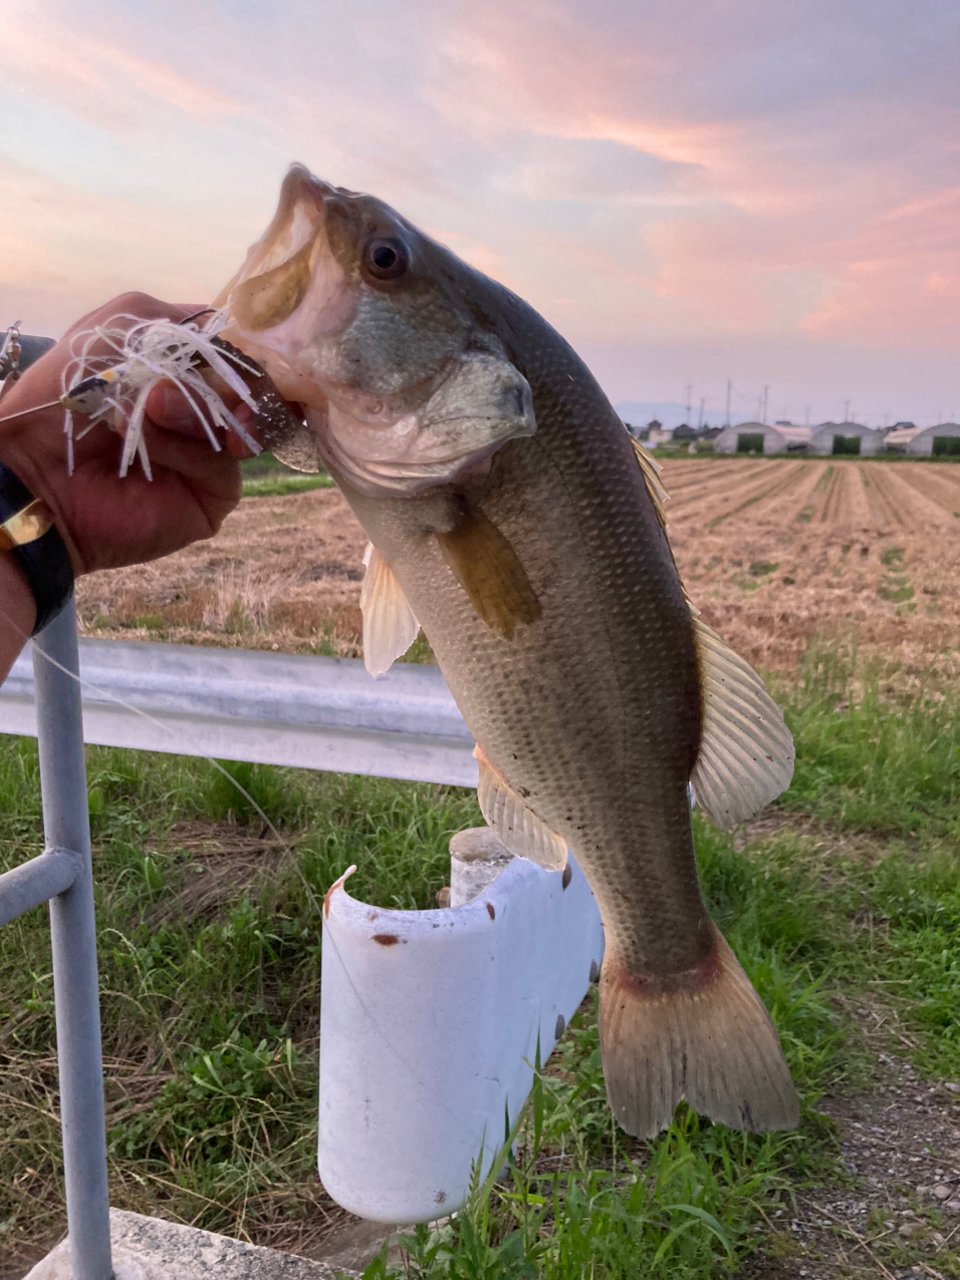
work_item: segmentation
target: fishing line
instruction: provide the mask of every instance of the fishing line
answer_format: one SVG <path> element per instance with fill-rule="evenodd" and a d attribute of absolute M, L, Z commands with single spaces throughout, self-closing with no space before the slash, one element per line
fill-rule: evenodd
<path fill-rule="evenodd" d="M 431 1087 L 416 1068 L 378 1026 L 376 1017 L 363 998 L 354 980 L 332 933 L 329 929 L 326 940 L 332 947 L 360 1010 L 374 1028 L 388 1050 L 400 1064 L 404 1066 L 418 1087 L 429 1091 Z M 71 671 L 44 651 L 34 647 L 34 653 L 39 652 L 48 663 L 73 680 L 82 688 L 86 688 L 170 735 L 176 734 L 174 729 L 143 710 L 128 703 L 118 696 Z M 213 757 L 203 752 L 189 753 L 208 762 L 235 787 L 262 820 L 283 850 L 296 861 L 293 847 L 286 841 L 260 806 L 232 774 Z M 472 1136 L 472 1131 L 460 1115 L 446 1104 L 441 1104 L 444 1112 L 464 1132 Z M 6 613 L 0 613 L 0 619 L 26 643 L 31 638 L 18 627 Z M 355 868 L 350 868 L 334 881 L 333 889 L 339 888 Z M 305 879 L 297 864 L 297 875 L 311 893 L 315 892 Z"/>
<path fill-rule="evenodd" d="M 0 424 L 26 416 L 32 413 L 40 412 L 52 408 L 60 407 L 60 400 L 58 399 L 41 405 L 33 405 L 17 412 L 0 417 Z"/>

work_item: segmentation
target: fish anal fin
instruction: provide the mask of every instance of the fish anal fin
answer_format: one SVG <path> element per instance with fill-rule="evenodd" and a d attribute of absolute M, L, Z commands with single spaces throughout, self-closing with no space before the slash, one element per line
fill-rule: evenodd
<path fill-rule="evenodd" d="M 235 320 L 244 328 L 254 331 L 262 331 L 273 327 L 289 317 L 302 302 L 311 281 L 310 261 L 314 242 L 312 238 L 285 262 L 236 286 L 231 295 L 231 309 Z"/>
<path fill-rule="evenodd" d="M 541 616 L 541 605 L 518 556 L 510 541 L 479 508 L 466 507 L 458 523 L 452 530 L 435 534 L 444 559 L 465 591 L 479 617 L 498 634 L 510 640 L 517 625 L 530 624 Z"/>
<path fill-rule="evenodd" d="M 536 816 L 518 791 L 511 786 L 478 745 L 473 752 L 479 764 L 478 801 L 484 819 L 506 849 L 515 856 L 533 861 L 548 870 L 563 870 L 567 861 L 567 850 L 565 842 Z"/>
<path fill-rule="evenodd" d="M 608 1100 L 615 1117 L 628 1134 L 651 1139 L 671 1123 L 676 1105 L 684 1099 L 694 1110 L 730 1127 L 756 1132 L 794 1128 L 799 1120 L 799 1103 L 776 1031 L 760 999 L 724 938 L 714 929 L 713 949 L 703 964 L 680 975 L 647 978 L 630 973 L 608 940 L 600 981 L 600 1041 Z"/>
<path fill-rule="evenodd" d="M 693 618 L 703 693 L 703 726 L 699 753 L 691 778 L 698 804 L 719 829 L 729 830 L 771 802 L 789 786 L 793 772 L 795 753 L 792 737 L 780 711 L 755 671 L 707 625 Z"/>
<path fill-rule="evenodd" d="M 361 590 L 360 604 L 363 620 L 363 651 L 365 668 L 374 677 L 385 674 L 395 660 L 407 650 L 417 637 L 420 626 L 391 568 L 372 544 L 368 544 L 363 560 L 366 570 Z"/>

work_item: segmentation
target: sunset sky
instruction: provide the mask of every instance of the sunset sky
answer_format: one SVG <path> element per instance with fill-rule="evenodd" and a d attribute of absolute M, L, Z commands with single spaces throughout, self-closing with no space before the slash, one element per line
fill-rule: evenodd
<path fill-rule="evenodd" d="M 960 9 L 955 0 L 658 0 L 470 0 L 205 0 L 154 2 L 19 0 L 0 9 L 0 327 L 20 319 L 26 332 L 56 335 L 87 310 L 126 288 L 203 304 L 228 280 L 273 213 L 281 176 L 294 158 L 336 184 L 371 192 L 530 301 L 577 347 L 615 401 L 685 401 L 689 383 L 694 404 L 722 411 L 730 376 L 735 418 L 753 417 L 764 385 L 770 385 L 768 418 L 838 419 L 848 399 L 854 418 L 871 423 L 960 417 Z"/>

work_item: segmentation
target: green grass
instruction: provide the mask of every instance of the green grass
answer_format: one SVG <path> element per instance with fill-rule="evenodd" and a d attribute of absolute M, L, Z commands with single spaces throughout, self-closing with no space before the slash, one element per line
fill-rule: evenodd
<path fill-rule="evenodd" d="M 825 649 L 811 655 L 797 681 L 778 690 L 795 741 L 798 759 L 793 784 L 780 805 L 814 814 L 821 819 L 885 836 L 921 836 L 956 841 L 960 836 L 960 724 L 957 691 L 942 690 L 942 677 L 932 672 L 908 691 L 878 664 L 858 667 L 852 657 Z"/>
<path fill-rule="evenodd" d="M 242 464 L 243 486 L 242 493 L 244 497 L 275 497 L 304 492 L 319 488 L 333 487 L 334 483 L 326 473 L 308 474 L 298 472 L 284 465 L 270 453 L 264 452 L 256 457 L 243 460 Z"/>
<path fill-rule="evenodd" d="M 832 1127 L 816 1110 L 823 1091 L 862 1083 L 868 1060 L 841 1008 L 864 992 L 890 991 L 923 1071 L 956 1079 L 960 1074 L 960 886 L 955 875 L 960 816 L 960 698 L 877 670 L 824 651 L 779 691 L 799 747 L 796 781 L 782 802 L 784 826 L 741 850 L 696 815 L 695 830 L 702 881 L 711 908 L 775 1018 L 804 1106 L 799 1132 L 751 1137 L 708 1124 L 681 1108 L 670 1130 L 654 1143 L 635 1143 L 618 1131 L 605 1104 L 593 997 L 588 999 L 537 1079 L 504 1179 L 479 1185 L 469 1207 L 436 1231 L 423 1227 L 406 1243 L 406 1272 L 380 1259 L 366 1274 L 440 1280 L 526 1278 L 710 1277 L 734 1272 L 799 1183 L 832 1177 L 836 1152 Z M 315 1177 L 316 1042 L 322 896 L 347 864 L 359 864 L 350 891 L 383 906 L 428 907 L 448 877 L 447 839 L 479 818 L 474 797 L 463 790 L 246 765 L 226 765 L 249 799 L 207 762 L 91 747 L 88 752 L 89 802 L 95 851 L 112 1203 L 259 1240 L 289 1242 L 320 1218 Z M 62 1224 L 48 929 L 39 909 L 0 931 L 0 1044 L 4 1122 L 0 1130 L 0 1246 L 55 1238 Z M 0 737 L 0 870 L 40 851 L 40 807 L 35 743 Z M 808 831 L 811 822 L 834 834 L 826 845 Z"/>
<path fill-rule="evenodd" d="M 279 461 L 272 453 L 265 451 L 256 456 L 244 459 L 241 464 L 243 478 L 247 480 L 272 476 L 293 475 L 300 474 Z"/>
<path fill-rule="evenodd" d="M 334 487 L 334 481 L 326 474 L 301 474 L 259 478 L 243 481 L 242 497 L 275 497 L 310 491 L 315 489 Z"/>

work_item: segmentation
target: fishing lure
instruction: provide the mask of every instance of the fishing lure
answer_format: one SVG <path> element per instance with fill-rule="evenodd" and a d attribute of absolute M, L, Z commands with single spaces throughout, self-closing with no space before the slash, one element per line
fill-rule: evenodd
<path fill-rule="evenodd" d="M 123 478 L 137 456 L 146 475 L 151 478 L 150 462 L 143 434 L 147 398 L 159 381 L 174 382 L 194 411 L 215 451 L 222 449 L 215 428 L 231 428 L 254 454 L 261 453 L 261 447 L 207 379 L 213 374 L 257 414 L 263 413 L 263 396 L 256 398 L 249 386 L 250 381 L 266 380 L 262 368 L 217 335 L 225 320 L 222 312 L 206 309 L 178 322 L 167 320 L 143 320 L 125 313 L 112 317 L 110 324 L 77 334 L 73 342 L 82 344 L 62 376 L 62 394 L 59 401 L 66 411 L 65 427 L 68 443 L 68 469 L 73 471 L 73 443 L 103 421 L 117 429 L 125 423 L 126 429 L 119 470 Z M 88 420 L 78 432 L 72 419 L 78 413 Z M 195 322 L 204 314 L 210 317 L 202 326 Z M 93 354 L 93 347 L 106 348 L 105 354 Z M 118 327 L 120 321 L 131 321 L 129 327 Z"/>

